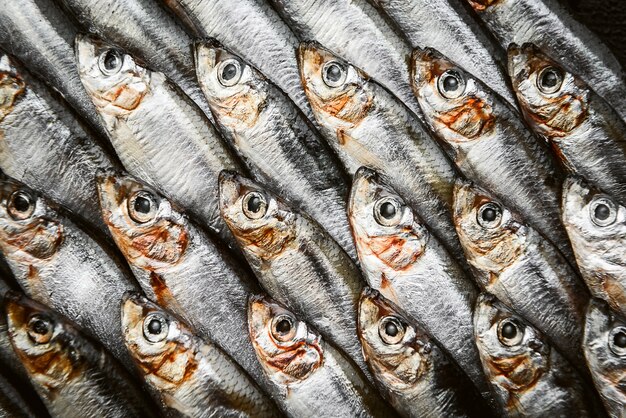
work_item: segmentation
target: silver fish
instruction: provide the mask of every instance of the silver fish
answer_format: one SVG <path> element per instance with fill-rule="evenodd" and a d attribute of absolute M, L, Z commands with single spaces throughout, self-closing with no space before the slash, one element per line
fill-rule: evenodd
<path fill-rule="evenodd" d="M 483 82 L 505 99 L 510 105 L 517 106 L 514 97 L 510 89 L 508 78 L 504 70 L 506 66 L 506 54 L 488 38 L 483 30 L 469 13 L 454 0 L 371 0 L 376 7 L 393 20 L 408 40 L 413 48 L 431 48 L 436 49 Z"/>
<path fill-rule="evenodd" d="M 476 342 L 480 350 L 482 364 L 493 388 L 493 392 L 504 411 L 504 417 L 545 417 L 549 416 L 562 417 L 598 417 L 603 415 L 595 405 L 593 392 L 572 366 L 546 340 L 542 334 L 526 321 L 511 311 L 491 295 L 481 294 L 478 299 L 474 315 Z"/>
<path fill-rule="evenodd" d="M 611 418 L 624 418 L 626 409 L 626 320 L 610 311 L 607 305 L 597 300 L 592 300 L 588 307 L 585 328 L 584 347 L 587 364 L 592 375 L 595 386 L 600 395 L 606 410 Z"/>
<path fill-rule="evenodd" d="M 245 372 L 225 353 L 215 345 L 196 336 L 190 328 L 176 317 L 137 293 L 131 293 L 126 295 L 122 304 L 122 326 L 127 348 L 133 357 L 145 380 L 159 395 L 163 406 L 171 415 L 178 416 L 204 418 L 219 416 L 238 417 L 275 417 L 280 416 L 274 405 L 260 390 Z"/>
<path fill-rule="evenodd" d="M 357 333 L 357 317 L 358 301 L 364 284 L 357 266 L 331 237 L 316 223 L 305 214 L 295 211 L 285 202 L 262 186 L 232 172 L 223 172 L 220 176 L 220 206 L 221 214 L 237 240 L 246 258 L 261 284 L 271 297 L 287 306 L 303 319 L 315 327 L 325 338 L 333 343 L 357 363 L 363 372 L 369 375 L 362 353 Z"/>
<path fill-rule="evenodd" d="M 29 399 L 27 399 L 22 396 L 22 391 L 26 388 L 18 386 L 7 377 L 0 375 L 0 417 L 5 418 L 32 418 L 41 417 L 42 413 L 34 409 Z"/>
<path fill-rule="evenodd" d="M 151 71 L 138 64 L 132 56 L 105 42 L 90 36 L 79 35 L 76 40 L 78 66 L 81 79 L 110 134 L 112 143 L 125 168 L 133 175 L 158 189 L 209 227 L 227 242 L 232 243 L 233 239 L 219 216 L 217 178 L 222 169 L 238 169 L 239 167 L 213 126 L 196 105 L 161 73 Z"/>
<path fill-rule="evenodd" d="M 362 342 L 365 357 L 377 381 L 379 390 L 403 417 L 443 417 L 482 417 L 491 416 L 489 411 L 482 401 L 478 392 L 472 389 L 472 383 L 462 371 L 424 330 L 407 319 L 387 300 L 374 290 L 366 289 L 362 294 L 359 306 L 359 335 Z"/>
<path fill-rule="evenodd" d="M 573 269 L 554 246 L 529 225 L 521 216 L 512 211 L 486 191 L 468 181 L 459 181 L 455 191 L 455 223 L 467 258 L 474 272 L 474 276 L 481 288 L 494 295 L 541 331 L 561 353 L 579 368 L 584 363 L 581 347 L 585 310 L 589 297 L 587 290 Z"/>
<path fill-rule="evenodd" d="M 89 222 L 103 233 L 109 233 L 99 214 L 95 176 L 99 169 L 118 167 L 117 160 L 109 155 L 94 136 L 86 130 L 67 105 L 61 100 L 53 96 L 46 86 L 18 65 L 12 57 L 0 51 L 0 94 L 3 98 L 0 108 L 0 169 L 9 176 L 48 196 L 52 199 Z"/>
<path fill-rule="evenodd" d="M 506 50 L 510 44 L 534 43 L 587 82 L 618 111 L 622 118 L 626 120 L 626 88 L 625 77 L 621 64 L 604 44 L 587 28 L 575 20 L 557 0 L 465 0 L 473 7 L 482 21 Z"/>
<path fill-rule="evenodd" d="M 437 240 L 410 206 L 377 173 L 362 167 L 355 175 L 348 211 L 362 269 L 368 284 L 397 306 L 411 319 L 423 327 L 428 334 L 433 336 L 468 375 L 483 395 L 488 393 L 487 383 L 480 367 L 478 352 L 471 342 L 473 338 L 473 327 L 471 321 L 474 302 L 478 292 L 472 282 L 466 277 L 461 268 Z"/>
<path fill-rule="evenodd" d="M 44 401 L 48 410 L 53 418 L 108 417 L 153 417 L 158 416 L 152 403 L 144 394 L 124 368 L 105 350 L 81 334 L 75 326 L 57 313 L 42 305 L 17 294 L 11 294 L 6 302 L 7 318 L 11 343 L 24 365 L 34 386 Z"/>
<path fill-rule="evenodd" d="M 317 333 L 283 306 L 264 296 L 251 296 L 248 305 L 248 320 L 249 332 L 259 360 L 278 394 L 275 399 L 284 406 L 285 413 L 291 417 L 317 416 L 350 417 L 387 417 L 395 415 L 367 382 L 345 357 L 322 339 Z"/>
<path fill-rule="evenodd" d="M 618 203 L 610 196 L 589 186 L 582 179 L 570 178 L 565 181 L 563 188 L 563 204 L 562 219 L 570 237 L 581 274 L 593 296 L 604 300 L 610 305 L 612 309 L 626 317 L 626 260 L 624 256 L 626 245 L 626 207 Z"/>
<path fill-rule="evenodd" d="M 213 40 L 208 42 L 196 43 L 196 69 L 200 84 L 214 113 L 220 130 L 230 142 L 254 177 L 310 215 L 324 227 L 355 260 L 356 254 L 345 211 L 347 205 L 348 185 L 342 168 L 326 144 L 318 135 L 307 119 L 282 91 L 256 69 Z"/>
<path fill-rule="evenodd" d="M 532 44 L 526 44 L 521 47 L 514 45 L 509 48 L 509 70 L 521 108 L 531 127 L 548 141 L 562 162 L 568 170 L 585 178 L 612 195 L 623 204 L 626 204 L 626 124 L 581 78 L 567 70 L 545 54 Z"/>
<path fill-rule="evenodd" d="M 331 146 L 338 154 L 348 172 L 352 175 L 363 165 L 379 171 L 386 176 L 391 185 L 413 205 L 439 238 L 446 244 L 453 254 L 461 254 L 461 248 L 452 225 L 452 191 L 456 175 L 455 169 L 447 157 L 407 108 L 380 85 L 373 81 L 363 72 L 317 44 L 304 42 L 299 47 L 299 63 L 305 90 L 311 103 L 322 132 Z"/>

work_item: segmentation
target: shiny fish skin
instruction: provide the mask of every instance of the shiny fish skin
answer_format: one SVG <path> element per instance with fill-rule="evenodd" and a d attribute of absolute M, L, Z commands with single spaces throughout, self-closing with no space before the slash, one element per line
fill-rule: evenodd
<path fill-rule="evenodd" d="M 282 404 L 287 415 L 293 418 L 310 416 L 314 410 L 316 416 L 353 417 L 391 417 L 396 415 L 385 403 L 344 356 L 321 338 L 308 324 L 298 319 L 293 313 L 267 297 L 251 296 L 248 305 L 248 322 L 250 337 L 256 350 L 257 356 L 278 393 L 277 401 Z"/>
<path fill-rule="evenodd" d="M 89 233 L 83 230 L 46 200 L 21 184 L 14 181 L 4 180 L 0 182 L 0 248 L 19 284 L 29 297 L 50 306 L 73 321 L 91 336 L 98 339 L 119 359 L 126 365 L 132 364 L 125 349 L 120 328 L 120 309 L 111 309 L 111 306 L 118 306 L 125 291 L 136 290 L 137 286 L 128 269 L 106 246 Z"/>
<path fill-rule="evenodd" d="M 493 392 L 504 411 L 504 417 L 553 417 L 602 417 L 602 413 L 594 404 L 592 391 L 574 369 L 545 339 L 543 335 L 523 319 L 512 312 L 492 296 L 487 294 L 481 294 L 478 299 L 474 315 L 476 342 L 480 350 L 483 367 L 492 384 Z M 504 326 L 513 329 L 513 337 L 506 340 L 501 331 Z"/>
<path fill-rule="evenodd" d="M 622 204 L 626 205 L 626 124 L 608 104 L 592 91 L 587 81 L 564 69 L 532 44 L 521 45 L 521 47 L 514 45 L 509 48 L 509 70 L 521 108 L 531 126 L 551 144 L 557 155 L 568 170 L 585 178 L 612 195 Z M 561 74 L 563 79 L 562 83 L 555 92 L 547 94 L 541 91 L 538 84 L 547 67 L 551 67 Z"/>
<path fill-rule="evenodd" d="M 626 378 L 626 346 L 623 341 L 626 336 L 626 320 L 611 312 L 606 304 L 594 299 L 589 305 L 587 312 L 584 343 L 585 357 L 596 388 L 610 417 L 615 418 L 623 418 L 626 410 L 626 389 L 624 385 Z"/>
<path fill-rule="evenodd" d="M 14 58 L 0 52 L 0 95 L 4 98 L 0 106 L 0 169 L 9 176 L 48 196 L 55 201 L 86 220 L 105 234 L 109 233 L 99 214 L 95 176 L 98 170 L 119 166 L 116 159 L 110 156 L 91 133 L 87 131 L 75 115 L 63 101 L 53 96 L 46 86 L 17 64 Z"/>
<path fill-rule="evenodd" d="M 416 418 L 486 417 L 491 415 L 487 408 L 482 402 L 478 392 L 472 390 L 472 384 L 461 370 L 423 329 L 407 319 L 387 300 L 376 291 L 367 288 L 362 294 L 359 307 L 359 334 L 368 364 L 377 381 L 379 390 L 402 416 Z M 390 325 L 395 335 L 388 334 L 387 329 Z"/>
<path fill-rule="evenodd" d="M 348 211 L 362 269 L 368 284 L 397 306 L 410 318 L 422 326 L 432 337 L 436 339 L 467 374 L 484 395 L 488 392 L 487 383 L 480 367 L 478 353 L 472 342 L 473 330 L 471 320 L 473 305 L 478 292 L 472 282 L 466 277 L 461 268 L 431 233 L 415 212 L 405 202 L 377 173 L 362 167 L 355 175 Z M 390 203 L 395 210 L 391 219 L 382 219 L 381 207 L 386 203 Z"/>
<path fill-rule="evenodd" d="M 348 186 L 343 169 L 325 142 L 318 135 L 307 119 L 282 91 L 263 76 L 260 72 L 214 41 L 196 43 L 196 63 L 199 82 L 215 115 L 218 126 L 255 178 L 307 213 L 323 226 L 355 261 L 356 253 L 346 214 Z M 238 65 L 238 74 L 231 80 L 223 81 L 220 74 L 230 65 Z"/>
<path fill-rule="evenodd" d="M 523 215 L 535 227 L 559 247 L 573 264 L 574 258 L 565 230 L 560 222 L 555 222 L 560 216 L 560 195 L 563 176 L 546 145 L 528 130 L 516 110 L 482 82 L 433 49 L 416 49 L 411 60 L 413 88 L 426 120 L 435 136 L 463 174 L 488 189 L 509 206 Z M 458 84 L 457 90 L 450 92 L 442 91 L 440 85 L 449 80 L 456 80 Z"/>
<path fill-rule="evenodd" d="M 304 42 L 299 49 L 299 63 L 305 90 L 311 102 L 322 131 L 330 145 L 339 156 L 348 172 L 353 175 L 359 167 L 364 166 L 377 170 L 386 176 L 391 185 L 411 203 L 453 254 L 461 255 L 461 248 L 452 225 L 452 191 L 456 175 L 455 169 L 445 154 L 406 107 L 381 86 L 369 79 L 367 75 L 317 44 Z M 322 73 L 330 64 L 339 66 L 341 74 L 337 88 L 327 85 Z"/>
<path fill-rule="evenodd" d="M 510 44 L 534 43 L 570 70 L 577 74 L 590 85 L 615 108 L 622 118 L 626 120 L 626 90 L 625 75 L 619 62 L 604 44 L 588 29 L 574 19 L 557 0 L 465 0 L 473 7 L 482 21 L 506 50 Z"/>
<path fill-rule="evenodd" d="M 107 351 L 81 334 L 75 326 L 59 314 L 42 305 L 17 294 L 12 294 L 7 301 L 7 317 L 11 342 L 26 369 L 33 384 L 44 401 L 49 412 L 53 418 L 111 417 L 154 417 L 158 416 L 152 403 L 142 392 L 128 373 Z"/>
<path fill-rule="evenodd" d="M 134 58 L 113 46 L 93 37 L 78 35 L 76 42 L 76 53 L 81 79 L 110 134 L 112 143 L 126 170 L 159 190 L 209 227 L 228 243 L 234 242 L 219 215 L 217 199 L 217 176 L 222 169 L 238 169 L 239 165 L 233 158 L 215 129 L 197 106 L 161 73 L 151 71 L 136 63 Z"/>
<path fill-rule="evenodd" d="M 357 266 L 331 237 L 306 215 L 294 210 L 285 202 L 264 187 L 232 172 L 223 172 L 220 176 L 220 208 L 222 216 L 236 238 L 247 260 L 263 287 L 271 297 L 287 306 L 317 329 L 324 337 L 348 355 L 361 369 L 370 378 L 357 334 L 357 316 L 358 302 L 364 283 Z M 262 202 L 256 213 L 247 208 L 255 198 Z"/>
<path fill-rule="evenodd" d="M 508 78 L 504 70 L 506 66 L 506 54 L 486 36 L 483 30 L 469 13 L 454 0 L 370 0 L 373 4 L 393 21 L 407 38 L 413 48 L 431 48 L 436 49 L 494 90 L 510 104 L 516 107 L 514 96 L 509 86 Z"/>
<path fill-rule="evenodd" d="M 626 261 L 624 257 L 624 251 L 626 247 L 626 207 L 616 202 L 608 195 L 587 185 L 582 179 L 568 178 L 563 185 L 563 208 L 562 212 L 563 222 L 569 234 L 581 274 L 593 296 L 604 300 L 610 305 L 612 309 L 626 317 Z M 604 219 L 597 218 L 595 212 L 601 205 L 609 209 L 608 217 Z"/>
<path fill-rule="evenodd" d="M 298 40 L 288 27 L 265 0 L 160 0 L 166 5 L 201 38 L 214 37 L 227 48 L 251 64 L 267 77 L 293 100 L 310 120 L 314 120 L 312 112 L 302 89 L 295 56 Z"/>
<path fill-rule="evenodd" d="M 585 311 L 589 298 L 587 290 L 573 269 L 553 245 L 526 223 L 522 217 L 508 209 L 503 203 L 479 187 L 468 181 L 459 181 L 455 191 L 455 222 L 467 258 L 474 271 L 474 276 L 482 289 L 494 295 L 541 331 L 551 342 L 573 365 L 584 369 L 581 345 Z M 490 213 L 495 217 L 493 221 L 487 221 Z"/>
<path fill-rule="evenodd" d="M 262 394 L 256 385 L 250 378 L 233 360 L 214 344 L 201 340 L 181 321 L 144 297 L 136 293 L 130 293 L 125 296 L 122 306 L 122 327 L 125 337 L 126 344 L 145 380 L 159 395 L 163 406 L 171 416 L 206 418 L 213 417 L 276 417 L 280 416 L 272 402 Z M 150 334 L 150 326 L 154 321 L 159 325 L 159 330 Z"/>

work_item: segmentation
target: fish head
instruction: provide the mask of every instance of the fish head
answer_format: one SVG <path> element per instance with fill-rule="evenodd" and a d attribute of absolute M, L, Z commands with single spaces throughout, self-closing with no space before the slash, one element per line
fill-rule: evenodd
<path fill-rule="evenodd" d="M 454 188 L 453 218 L 456 230 L 469 262 L 479 270 L 497 273 L 516 262 L 524 250 L 529 229 L 518 215 L 511 211 L 489 193 L 472 182 L 458 178 Z"/>
<path fill-rule="evenodd" d="M 362 345 L 364 357 L 377 378 L 385 387 L 399 389 L 415 386 L 416 382 L 423 379 L 432 367 L 432 343 L 429 337 L 406 320 L 391 303 L 381 296 L 379 292 L 366 287 L 360 298 L 358 314 L 358 333 Z"/>
<path fill-rule="evenodd" d="M 308 326 L 305 322 L 298 320 L 294 314 L 279 304 L 265 296 L 253 295 L 248 299 L 248 324 L 250 337 L 257 356 L 265 371 L 271 380 L 282 386 L 297 383 L 306 379 L 323 364 L 323 353 L 320 336 Z"/>
<path fill-rule="evenodd" d="M 499 391 L 522 393 L 532 389 L 540 378 L 548 369 L 550 365 L 550 346 L 545 342 L 542 334 L 492 296 L 488 294 L 481 294 L 477 300 L 473 318 L 475 333 L 475 339 L 486 376 L 494 386 L 499 387 Z"/>
<path fill-rule="evenodd" d="M 0 51 L 0 123 L 9 114 L 12 112 L 17 100 L 26 92 L 26 82 L 25 82 L 15 66 L 10 56 Z"/>
<path fill-rule="evenodd" d="M 81 81 L 93 102 L 102 115 L 120 116 L 127 114 L 139 106 L 144 96 L 149 92 L 150 72 L 136 62 L 134 58 L 117 47 L 91 35 L 77 34 L 75 41 L 76 57 L 78 64 L 78 70 Z"/>
<path fill-rule="evenodd" d="M 221 171 L 219 178 L 219 202 L 221 215 L 244 251 L 247 253 L 263 259 L 279 256 L 295 239 L 296 235 L 296 224 L 298 215 L 294 212 L 282 201 L 262 186 L 234 172 L 228 171 Z"/>
<path fill-rule="evenodd" d="M 33 262 L 50 259 L 57 253 L 63 241 L 64 235 L 63 226 L 55 207 L 41 196 L 32 190 L 17 181 L 4 178 L 0 180 L 0 246 L 7 258 L 17 258 Z"/>
<path fill-rule="evenodd" d="M 261 112 L 265 106 L 269 90 L 269 82 L 260 72 L 245 62 L 238 56 L 228 50 L 215 40 L 211 39 L 195 43 L 195 49 L 196 69 L 198 80 L 213 113 L 220 124 L 236 129 L 254 126 Z"/>
<path fill-rule="evenodd" d="M 356 126 L 367 115 L 373 103 L 373 93 L 368 87 L 369 78 L 365 73 L 315 42 L 302 42 L 298 49 L 298 61 L 302 83 L 307 97 L 320 124 L 334 130 Z"/>
<path fill-rule="evenodd" d="M 513 87 L 526 118 L 537 131 L 552 139 L 565 136 L 582 124 L 586 119 L 588 113 L 590 90 L 581 80 L 554 60 L 549 57 L 533 44 L 528 43 L 521 46 L 512 43 L 508 49 L 508 65 Z"/>
<path fill-rule="evenodd" d="M 179 262 L 185 253 L 189 243 L 188 220 L 174 207 L 170 201 L 148 186 L 129 176 L 115 171 L 110 170 L 98 174 L 97 181 L 100 203 L 103 219 L 108 226 L 118 247 L 130 263 L 141 267 L 154 269 L 166 265 L 171 265 Z"/>
<path fill-rule="evenodd" d="M 430 48 L 414 50 L 411 61 L 411 83 L 416 96 L 425 116 L 440 139 L 448 146 L 455 150 L 461 144 L 481 138 L 493 132 L 495 124 L 495 116 L 493 112 L 491 93 L 473 77 L 437 51 Z"/>
<path fill-rule="evenodd" d="M 402 271 L 415 263 L 424 252 L 429 241 L 430 235 L 427 229 L 411 208 L 385 181 L 382 176 L 373 170 L 362 166 L 357 171 L 354 177 L 348 205 L 348 216 L 355 240 L 358 254 L 364 269 L 377 269 L 381 264 L 396 271 Z"/>

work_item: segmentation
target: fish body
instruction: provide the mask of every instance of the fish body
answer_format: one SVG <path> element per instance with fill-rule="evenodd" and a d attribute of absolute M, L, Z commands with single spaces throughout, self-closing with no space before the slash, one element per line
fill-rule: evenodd
<path fill-rule="evenodd" d="M 211 123 L 197 106 L 161 73 L 151 71 L 136 63 L 134 58 L 115 47 L 91 36 L 78 36 L 76 41 L 78 66 L 81 79 L 94 103 L 110 135 L 113 146 L 126 170 L 159 190 L 190 212 L 227 242 L 233 241 L 219 215 L 217 200 L 217 176 L 222 169 L 238 169 L 239 165 L 232 155 Z"/>
<path fill-rule="evenodd" d="M 346 215 L 348 185 L 342 168 L 327 145 L 290 98 L 252 66 L 214 41 L 196 43 L 196 58 L 198 78 L 220 129 L 255 178 L 308 214 L 324 227 L 352 258 L 356 260 L 356 254 Z M 228 80 L 223 77 L 235 69 L 235 73 Z"/>
<path fill-rule="evenodd" d="M 0 375 L 0 418 L 34 418 L 41 415 L 41 413 L 38 414 L 31 406 L 26 399 L 23 398 L 18 388 L 11 383 L 5 376 Z"/>

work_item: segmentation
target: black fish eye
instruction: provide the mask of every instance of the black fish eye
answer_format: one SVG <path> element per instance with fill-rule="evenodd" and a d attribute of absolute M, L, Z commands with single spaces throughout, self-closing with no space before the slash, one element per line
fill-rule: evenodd
<path fill-rule="evenodd" d="M 590 216 L 593 223 L 600 227 L 604 227 L 612 225 L 617 219 L 618 207 L 612 200 L 605 196 L 596 196 L 591 202 L 589 206 Z"/>
<path fill-rule="evenodd" d="M 290 341 L 295 338 L 296 334 L 295 319 L 288 315 L 284 314 L 278 316 L 273 319 L 271 330 L 271 334 L 274 339 L 279 342 L 286 342 Z"/>
<path fill-rule="evenodd" d="M 154 335 L 158 335 L 161 331 L 162 330 L 162 326 L 161 321 L 160 321 L 155 318 L 153 318 L 148 324 L 147 328 L 149 333 Z"/>
<path fill-rule="evenodd" d="M 609 219 L 608 218 L 610 214 L 610 210 L 608 206 L 604 204 L 601 204 L 597 205 L 594 211 L 594 216 L 595 214 L 596 219 L 604 221 L 604 220 Z"/>
<path fill-rule="evenodd" d="M 26 192 L 22 190 L 18 190 L 12 194 L 9 200 L 8 207 L 8 211 L 12 218 L 16 220 L 23 220 L 31 216 L 35 209 L 34 200 L 32 196 Z"/>
<path fill-rule="evenodd" d="M 281 319 L 276 325 L 276 329 L 279 333 L 284 334 L 288 333 L 291 329 L 292 325 L 290 321 L 286 319 Z"/>
<path fill-rule="evenodd" d="M 517 334 L 517 326 L 510 322 L 507 322 L 502 328 L 501 333 L 504 338 L 510 339 L 514 338 Z"/>
<path fill-rule="evenodd" d="M 151 193 L 145 190 L 141 190 L 132 195 L 128 202 L 128 209 L 130 217 L 136 222 L 141 223 L 145 223 L 151 221 L 156 216 L 157 210 L 157 202 L 155 196 Z"/>
<path fill-rule="evenodd" d="M 388 316 L 383 318 L 379 321 L 378 328 L 378 332 L 381 339 L 385 344 L 392 345 L 397 344 L 402 341 L 405 334 L 405 328 L 398 318 L 394 316 Z"/>
<path fill-rule="evenodd" d="M 393 227 L 399 224 L 401 219 L 400 205 L 401 204 L 394 199 L 390 198 L 382 198 L 376 202 L 374 206 L 374 218 L 380 225 Z"/>
<path fill-rule="evenodd" d="M 237 59 L 233 58 L 229 58 L 221 63 L 218 69 L 218 79 L 220 83 L 224 86 L 228 87 L 233 86 L 241 79 L 242 73 L 242 65 Z"/>
<path fill-rule="evenodd" d="M 540 73 L 538 77 L 537 83 L 538 87 L 542 92 L 550 94 L 555 92 L 559 90 L 563 81 L 563 76 L 562 72 L 558 69 L 554 67 L 545 67 Z"/>
<path fill-rule="evenodd" d="M 390 321 L 385 326 L 385 330 L 386 334 L 392 337 L 396 336 L 397 335 L 399 331 L 397 327 L 394 323 Z"/>
<path fill-rule="evenodd" d="M 248 218 L 253 219 L 258 219 L 262 218 L 265 214 L 267 210 L 267 203 L 263 195 L 259 193 L 255 192 L 250 192 L 245 195 L 242 204 L 244 213 Z"/>
<path fill-rule="evenodd" d="M 13 201 L 13 205 L 15 209 L 19 212 L 25 212 L 29 209 L 30 205 L 30 199 L 25 194 L 19 193 L 21 194 L 16 195 Z"/>
<path fill-rule="evenodd" d="M 483 220 L 487 222 L 493 222 L 497 217 L 497 212 L 495 209 L 491 208 L 486 208 L 481 214 Z"/>
<path fill-rule="evenodd" d="M 236 76 L 237 70 L 236 66 L 234 64 L 230 63 L 223 68 L 222 73 L 222 78 L 225 80 L 230 80 Z"/>
<path fill-rule="evenodd" d="M 258 212 L 261 208 L 262 203 L 261 199 L 257 196 L 253 196 L 248 200 L 247 205 L 247 207 L 250 212 L 254 213 L 258 213 Z"/>
<path fill-rule="evenodd" d="M 99 62 L 99 66 L 102 72 L 109 75 L 116 73 L 121 69 L 123 59 L 121 53 L 115 49 L 109 49 L 101 54 Z"/>
<path fill-rule="evenodd" d="M 150 212 L 151 206 L 151 201 L 144 196 L 139 196 L 134 200 L 134 205 L 135 211 L 141 213 L 146 214 Z"/>
<path fill-rule="evenodd" d="M 522 326 L 515 320 L 511 318 L 508 318 L 501 321 L 498 325 L 498 338 L 503 345 L 511 347 L 519 344 L 523 341 L 524 334 Z"/>
<path fill-rule="evenodd" d="M 388 202 L 384 202 L 380 207 L 380 213 L 383 218 L 387 219 L 391 219 L 395 216 L 396 212 L 396 208 L 395 207 L 392 203 Z"/>
<path fill-rule="evenodd" d="M 613 336 L 613 344 L 617 347 L 621 348 L 626 349 L 626 332 L 624 331 L 620 331 Z"/>
<path fill-rule="evenodd" d="M 466 84 L 464 77 L 457 71 L 453 70 L 447 70 L 439 77 L 438 84 L 438 88 L 441 94 L 448 99 L 452 99 L 460 97 L 464 93 Z"/>
<path fill-rule="evenodd" d="M 144 320 L 143 325 L 143 332 L 144 336 L 149 342 L 156 343 L 162 341 L 167 337 L 169 326 L 167 319 L 163 315 L 159 313 L 152 313 L 147 316 Z"/>
<path fill-rule="evenodd" d="M 330 87 L 338 87 L 342 85 L 346 78 L 346 69 L 342 64 L 332 61 L 325 64 L 322 71 L 322 76 L 324 83 Z"/>
<path fill-rule="evenodd" d="M 46 334 L 48 331 L 48 324 L 44 321 L 40 319 L 36 319 L 31 325 L 31 329 L 34 333 L 42 335 Z"/>
<path fill-rule="evenodd" d="M 499 226 L 501 222 L 502 216 L 502 211 L 501 207 L 497 204 L 493 202 L 489 202 L 484 204 L 479 208 L 477 216 L 477 220 L 479 225 L 485 228 L 494 228 Z"/>
<path fill-rule="evenodd" d="M 51 321 L 47 318 L 40 315 L 35 315 L 29 320 L 27 333 L 31 340 L 37 344 L 43 344 L 48 343 L 52 339 L 53 329 Z"/>

